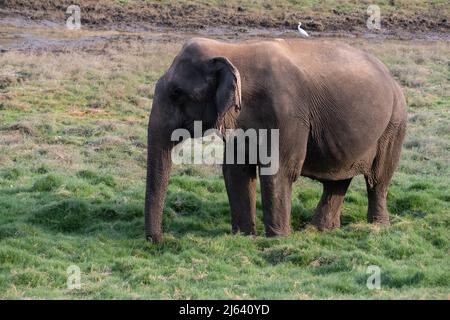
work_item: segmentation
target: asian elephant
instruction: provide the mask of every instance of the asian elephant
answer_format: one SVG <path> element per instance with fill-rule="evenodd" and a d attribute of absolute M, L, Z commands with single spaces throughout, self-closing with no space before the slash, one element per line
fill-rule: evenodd
<path fill-rule="evenodd" d="M 290 233 L 291 195 L 293 182 L 301 175 L 320 181 L 323 185 L 323 192 L 311 222 L 321 231 L 340 227 L 340 211 L 344 196 L 353 177 L 362 173 L 366 180 L 368 199 L 368 221 L 372 223 L 389 224 L 387 201 L 388 186 L 398 163 L 406 128 L 406 102 L 401 89 L 385 66 L 372 55 L 343 44 L 321 40 L 301 39 L 279 39 L 230 43 L 195 37 L 185 44 L 167 71 L 157 82 L 148 129 L 148 164 L 145 207 L 145 231 L 147 239 L 157 243 L 162 240 L 162 214 L 171 166 L 171 151 L 176 142 L 171 141 L 171 133 L 176 127 L 192 131 L 194 121 L 202 121 L 204 130 L 210 128 L 279 129 L 279 170 L 273 175 L 259 175 L 266 236 L 282 236 Z M 255 206 L 256 178 L 261 166 L 257 164 L 223 164 L 223 174 L 231 210 L 232 231 L 255 235 Z"/>

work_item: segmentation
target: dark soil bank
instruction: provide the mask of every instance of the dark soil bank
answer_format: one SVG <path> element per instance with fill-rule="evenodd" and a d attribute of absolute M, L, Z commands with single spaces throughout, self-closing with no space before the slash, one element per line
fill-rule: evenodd
<path fill-rule="evenodd" d="M 366 32 L 367 4 L 356 4 L 344 9 L 328 4 L 306 10 L 299 5 L 272 5 L 268 2 L 259 7 L 226 5 L 225 0 L 221 6 L 206 3 L 184 2 L 177 1 L 165 3 L 153 1 L 137 1 L 101 0 L 97 1 L 93 0 L 76 1 L 72 0 L 0 0 L 0 6 L 3 14 L 13 13 L 37 20 L 64 21 L 66 15 L 65 11 L 69 5 L 78 4 L 81 9 L 82 24 L 92 27 L 108 28 L 112 25 L 119 27 L 144 28 L 148 26 L 175 27 L 179 29 L 200 29 L 208 27 L 229 26 L 248 28 L 262 28 L 295 29 L 298 21 L 302 21 L 305 28 L 310 31 L 331 32 Z M 391 0 L 391 6 L 382 9 L 382 28 L 391 33 L 403 32 L 416 33 L 450 33 L 450 27 L 447 16 L 448 12 L 445 4 L 436 5 L 428 4 L 418 9 L 413 6 L 407 8 L 397 5 Z"/>

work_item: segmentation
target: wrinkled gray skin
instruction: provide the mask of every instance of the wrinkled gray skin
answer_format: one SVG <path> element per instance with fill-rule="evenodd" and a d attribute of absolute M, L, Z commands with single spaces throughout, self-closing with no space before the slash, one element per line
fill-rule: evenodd
<path fill-rule="evenodd" d="M 280 167 L 277 174 L 260 176 L 264 224 L 267 236 L 288 235 L 290 230 L 291 197 L 292 183 L 301 175 L 323 182 L 323 194 L 311 222 L 321 231 L 340 227 L 340 211 L 344 196 L 352 178 L 360 174 L 365 176 L 368 195 L 368 221 L 372 223 L 390 224 L 386 203 L 388 186 L 398 162 L 406 126 L 406 103 L 399 85 L 394 81 L 386 67 L 373 56 L 345 45 L 327 42 L 298 39 L 242 42 L 234 44 L 198 38 L 186 43 L 168 70 L 157 82 L 148 131 L 148 167 L 145 212 L 145 230 L 147 239 L 157 243 L 162 240 L 162 212 L 171 166 L 170 152 L 174 144 L 170 139 L 172 131 L 177 128 L 186 128 L 193 134 L 193 121 L 202 120 L 204 128 L 280 129 Z M 257 171 L 259 166 L 247 164 L 222 166 L 231 209 L 232 231 L 255 235 L 255 196 Z"/>

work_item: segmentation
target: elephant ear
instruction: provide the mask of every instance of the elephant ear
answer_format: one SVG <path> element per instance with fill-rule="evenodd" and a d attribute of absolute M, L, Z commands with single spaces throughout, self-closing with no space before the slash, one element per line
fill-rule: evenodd
<path fill-rule="evenodd" d="M 217 116 L 216 124 L 215 127 L 221 131 L 230 124 L 229 122 L 234 120 L 237 112 L 241 110 L 241 80 L 239 72 L 235 66 L 225 57 L 214 57 L 211 61 L 216 77 L 217 85 L 215 96 L 215 101 Z M 235 114 L 231 115 L 228 111 L 234 107 Z"/>

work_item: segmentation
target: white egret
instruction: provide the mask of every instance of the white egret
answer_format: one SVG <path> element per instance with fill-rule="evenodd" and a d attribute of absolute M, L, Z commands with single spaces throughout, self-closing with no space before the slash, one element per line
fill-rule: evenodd
<path fill-rule="evenodd" d="M 308 33 L 304 30 L 301 27 L 302 23 L 300 22 L 298 22 L 298 30 L 301 36 L 304 37 L 309 37 Z"/>

